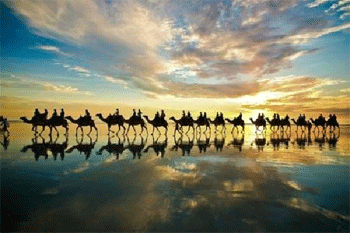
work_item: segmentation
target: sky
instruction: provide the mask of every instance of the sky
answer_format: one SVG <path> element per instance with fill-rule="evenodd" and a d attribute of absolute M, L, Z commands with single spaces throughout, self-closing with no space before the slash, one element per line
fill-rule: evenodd
<path fill-rule="evenodd" d="M 0 1 L 1 13 L 1 53 L 0 114 L 16 120 L 21 116 L 31 116 L 37 106 L 43 113 L 45 107 L 51 113 L 54 108 L 65 108 L 66 114 L 76 116 L 84 114 L 84 109 L 89 108 L 92 115 L 101 112 L 106 115 L 120 108 L 123 116 L 131 116 L 133 108 L 141 108 L 144 114 L 151 115 L 164 108 L 169 118 L 172 114 L 180 118 L 182 110 L 190 110 L 195 117 L 202 111 L 213 117 L 218 111 L 229 117 L 237 116 L 242 111 L 245 121 L 263 111 L 267 117 L 275 112 L 295 118 L 304 112 L 308 118 L 323 115 L 336 114 L 341 123 L 350 123 L 350 37 L 350 0 L 224 0 L 220 1 L 208 0 L 189 1 L 185 0 L 148 0 L 132 1 L 94 0 L 88 1 L 70 0 L 22 0 L 8 1 Z"/>

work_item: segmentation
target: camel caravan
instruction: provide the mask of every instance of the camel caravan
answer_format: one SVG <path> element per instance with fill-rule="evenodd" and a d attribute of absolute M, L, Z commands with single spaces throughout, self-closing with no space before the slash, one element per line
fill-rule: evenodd
<path fill-rule="evenodd" d="M 271 132 L 284 131 L 291 131 L 291 126 L 290 119 L 297 127 L 297 131 L 310 131 L 314 125 L 314 130 L 321 131 L 325 131 L 328 127 L 331 133 L 337 129 L 340 130 L 335 114 L 330 114 L 328 120 L 321 114 L 318 118 L 306 120 L 305 115 L 300 114 L 297 120 L 291 118 L 287 115 L 283 118 L 276 112 L 272 118 L 265 117 L 263 113 L 259 113 L 257 119 L 249 118 L 251 122 L 255 127 L 256 132 L 265 132 L 269 123 Z M 217 113 L 216 117 L 212 120 L 208 117 L 206 112 L 200 114 L 195 120 L 189 111 L 187 113 L 183 111 L 181 118 L 177 119 L 173 116 L 168 119 L 175 123 L 174 133 L 187 134 L 191 129 L 193 133 L 197 132 L 201 133 L 203 128 L 205 134 L 208 130 L 211 134 L 211 125 L 214 125 L 215 133 L 220 132 L 225 134 L 226 128 L 226 122 L 232 125 L 231 134 L 236 130 L 243 133 L 245 128 L 245 123 L 242 117 L 242 113 L 232 119 L 224 118 L 223 113 Z M 122 128 L 122 134 L 127 134 L 132 126 L 135 136 L 137 132 L 135 126 L 139 125 L 141 129 L 140 134 L 144 131 L 148 132 L 146 122 L 153 127 L 151 135 L 153 135 L 155 128 L 160 135 L 161 133 L 160 128 L 164 128 L 164 134 L 168 133 L 168 124 L 164 110 L 156 113 L 152 120 L 146 115 L 142 115 L 140 108 L 137 113 L 135 108 L 131 117 L 127 120 L 119 113 L 119 109 L 116 109 L 116 112 L 105 117 L 101 113 L 95 114 L 101 121 L 107 124 L 108 129 L 108 133 L 118 134 Z M 76 132 L 80 129 L 82 134 L 84 133 L 83 127 L 90 127 L 89 135 L 94 129 L 98 135 L 97 127 L 88 110 L 85 110 L 85 115 L 75 119 L 70 116 L 65 116 L 63 108 L 58 116 L 56 109 L 54 109 L 51 118 L 48 118 L 48 112 L 46 108 L 44 113 L 40 113 L 38 109 L 35 109 L 34 116 L 30 119 L 23 117 L 19 118 L 24 122 L 32 125 L 32 130 L 37 134 L 41 134 L 48 126 L 51 135 L 53 128 L 59 136 L 57 127 L 62 126 L 65 130 L 66 135 L 68 132 L 68 121 L 77 125 Z M 118 126 L 118 131 L 111 131 L 112 126 Z M 42 127 L 42 131 L 38 132 L 38 126 Z M 128 125 L 127 129 L 124 124 Z"/>

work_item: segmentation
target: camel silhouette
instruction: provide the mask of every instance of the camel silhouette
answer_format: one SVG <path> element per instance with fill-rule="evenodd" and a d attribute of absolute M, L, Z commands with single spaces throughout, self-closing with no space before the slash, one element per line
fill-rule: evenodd
<path fill-rule="evenodd" d="M 1 145 L 3 146 L 4 150 L 8 150 L 7 149 L 10 143 L 9 136 L 9 134 L 3 134 L 3 138 L 2 142 L 0 142 Z"/>
<path fill-rule="evenodd" d="M 117 116 L 109 114 L 107 118 L 104 118 L 101 113 L 96 114 L 96 115 L 99 119 L 107 124 L 108 128 L 108 134 L 109 136 L 110 132 L 115 133 L 115 132 L 111 130 L 111 127 L 114 125 L 118 125 L 118 131 L 116 133 L 117 134 L 119 133 L 121 126 L 124 129 L 123 134 L 124 134 L 126 129 L 125 129 L 124 125 L 123 118 L 122 116 Z"/>
<path fill-rule="evenodd" d="M 280 124 L 280 119 L 274 118 L 271 120 L 270 121 L 269 117 L 264 118 L 266 119 L 266 120 L 270 125 L 270 130 L 273 131 L 279 130 Z"/>
<path fill-rule="evenodd" d="M 153 127 L 153 129 L 151 135 L 153 135 L 155 127 L 157 130 L 159 134 L 160 132 L 158 128 L 160 127 L 164 127 L 166 131 L 165 130 L 165 134 L 167 134 L 168 128 L 168 123 L 165 119 L 157 118 L 156 117 L 152 120 L 149 119 L 147 115 L 144 115 L 144 117 L 148 123 L 152 125 Z"/>
<path fill-rule="evenodd" d="M 166 135 L 165 139 L 161 142 L 158 142 L 160 135 L 159 135 L 155 141 L 154 136 L 153 138 L 153 142 L 152 144 L 147 146 L 145 150 L 142 152 L 147 153 L 148 151 L 148 150 L 152 148 L 158 157 L 160 155 L 162 159 L 164 157 L 165 153 L 165 148 L 166 150 L 168 143 L 168 139 Z"/>
<path fill-rule="evenodd" d="M 215 125 L 215 132 L 217 132 L 217 127 L 221 125 L 222 127 L 220 132 L 225 132 L 226 128 L 225 126 L 225 122 L 224 118 L 221 118 L 217 116 L 213 121 L 209 118 L 208 119 L 210 123 Z"/>
<path fill-rule="evenodd" d="M 340 136 L 340 134 L 336 134 L 335 132 L 330 132 L 329 137 L 326 137 L 326 141 L 327 141 L 329 145 L 329 149 L 335 149 L 336 147 L 336 145 Z"/>
<path fill-rule="evenodd" d="M 284 144 L 287 150 L 289 145 L 290 140 L 290 136 L 289 136 L 282 131 L 280 132 L 282 133 L 276 132 L 272 132 L 270 136 L 270 142 L 275 150 L 279 150 L 280 146 L 280 144 Z M 285 136 L 286 134 L 286 138 Z"/>
<path fill-rule="evenodd" d="M 117 160 L 118 160 L 120 155 L 123 153 L 126 148 L 124 145 L 125 139 L 124 134 L 123 137 L 123 142 L 117 135 L 118 139 L 118 143 L 111 143 L 111 137 L 108 137 L 108 143 L 100 148 L 98 152 L 96 154 L 100 156 L 105 149 L 111 156 L 111 154 L 115 155 Z"/>
<path fill-rule="evenodd" d="M 299 131 L 297 131 L 296 137 L 294 143 L 296 142 L 300 150 L 301 149 L 305 149 L 306 145 L 311 145 L 312 143 L 311 137 L 309 132 L 308 137 L 305 132 L 306 131 L 302 131 L 299 136 Z"/>
<path fill-rule="evenodd" d="M 140 134 L 142 134 L 144 130 L 145 129 L 148 135 L 148 132 L 145 121 L 140 117 L 138 116 L 132 116 L 128 119 L 124 119 L 123 117 L 121 118 L 124 123 L 128 124 L 127 133 L 128 133 L 131 125 L 132 129 L 133 127 L 134 133 L 136 136 L 136 131 L 135 126 L 139 125 L 141 126 L 141 130 Z"/>
<path fill-rule="evenodd" d="M 34 131 L 36 135 L 37 133 L 38 135 L 37 127 L 40 126 L 42 127 L 42 131 L 38 134 L 41 134 L 45 129 L 45 127 L 49 127 L 50 131 L 50 136 L 52 133 L 52 129 L 56 129 L 55 130 L 58 136 L 59 135 L 59 131 L 57 129 L 58 126 L 61 126 L 66 129 L 65 134 L 69 133 L 68 132 L 68 124 L 67 120 L 63 119 L 58 116 L 53 116 L 49 119 L 47 119 L 34 117 L 30 120 L 25 117 L 20 117 L 20 118 L 23 122 L 28 124 L 32 124 L 32 131 Z"/>
<path fill-rule="evenodd" d="M 280 119 L 280 126 L 282 131 L 284 131 L 284 127 L 286 127 L 288 131 L 288 129 L 288 127 L 290 132 L 291 130 L 291 125 L 289 120 L 289 116 L 287 115 L 286 114 L 285 118 Z"/>
<path fill-rule="evenodd" d="M 314 130 L 314 141 L 316 144 L 317 142 L 319 146 L 319 150 L 323 150 L 324 145 L 326 142 L 326 135 L 325 131 L 322 131 L 321 134 L 318 130 L 317 134 Z"/>
<path fill-rule="evenodd" d="M 245 123 L 243 119 L 240 119 L 236 117 L 232 120 L 231 120 L 228 118 L 224 119 L 228 122 L 233 125 L 231 132 L 231 135 L 234 131 L 234 129 L 237 129 L 238 132 L 238 126 L 241 126 L 242 130 L 240 131 L 243 132 L 245 127 Z"/>
<path fill-rule="evenodd" d="M 86 136 L 90 139 L 89 143 L 83 143 L 84 139 L 84 137 L 83 136 L 79 142 L 77 137 L 76 139 L 77 145 L 75 145 L 71 147 L 65 152 L 70 153 L 71 153 L 75 150 L 77 150 L 81 155 L 81 153 L 85 154 L 85 159 L 88 160 L 91 155 L 92 150 L 93 150 L 96 143 L 98 139 L 98 137 L 97 136 L 93 142 L 92 139 L 89 135 Z"/>
<path fill-rule="evenodd" d="M 255 142 L 256 147 L 257 145 L 258 151 L 263 151 L 263 150 L 265 146 L 266 144 L 267 146 L 266 134 L 256 134 L 256 138 L 255 138 L 254 142 L 251 143 L 252 146 Z"/>
<path fill-rule="evenodd" d="M 308 122 L 304 119 L 306 118 L 299 117 L 296 122 L 295 119 L 290 119 L 295 123 L 293 124 L 297 125 L 297 130 L 295 131 L 298 131 L 299 127 L 300 127 L 303 132 L 305 131 L 308 126 Z"/>
<path fill-rule="evenodd" d="M 266 129 L 266 120 L 264 118 L 260 118 L 258 117 L 255 121 L 251 118 L 249 118 L 253 125 L 254 124 L 256 128 L 256 131 L 260 131 L 259 128 L 261 126 L 263 127 L 262 131 L 265 131 Z"/>
<path fill-rule="evenodd" d="M 335 130 L 337 127 L 340 132 L 340 130 L 339 123 L 337 121 L 335 117 L 331 117 L 327 120 L 326 124 L 327 125 L 325 126 L 330 128 L 330 132 L 336 131 Z"/>
<path fill-rule="evenodd" d="M 88 134 L 87 134 L 88 136 L 91 132 L 93 127 L 96 131 L 96 134 L 98 134 L 98 131 L 94 121 L 95 120 L 89 119 L 86 117 L 81 117 L 81 115 L 78 119 L 74 119 L 70 116 L 66 116 L 65 118 L 69 120 L 73 123 L 78 125 L 76 129 L 76 136 L 79 128 L 80 128 L 82 132 L 82 136 L 84 134 L 83 127 L 90 127 L 90 130 Z"/>
<path fill-rule="evenodd" d="M 315 128 L 314 126 L 314 132 L 316 129 L 316 127 L 319 131 L 319 127 L 322 127 L 323 132 L 324 131 L 326 127 L 326 123 L 327 123 L 325 119 L 326 118 L 318 118 L 314 120 L 312 119 L 314 118 L 310 118 L 310 121 L 314 124 Z"/>
<path fill-rule="evenodd" d="M 179 131 L 181 135 L 182 133 L 182 129 L 184 126 L 188 126 L 188 130 L 186 131 L 186 135 L 189 131 L 191 127 L 194 133 L 195 129 L 194 128 L 194 121 L 192 117 L 188 118 L 189 117 L 182 118 L 178 120 L 176 120 L 173 116 L 168 119 L 171 120 L 175 122 L 179 127 L 178 130 L 176 126 L 175 131 Z"/>
<path fill-rule="evenodd" d="M 201 134 L 201 126 L 205 126 L 206 127 L 204 133 L 206 132 L 209 127 L 210 132 L 211 131 L 209 118 L 205 117 L 198 117 L 197 120 L 194 120 L 194 123 L 197 124 L 196 129 L 195 127 L 196 131 L 199 127 L 199 131 Z"/>

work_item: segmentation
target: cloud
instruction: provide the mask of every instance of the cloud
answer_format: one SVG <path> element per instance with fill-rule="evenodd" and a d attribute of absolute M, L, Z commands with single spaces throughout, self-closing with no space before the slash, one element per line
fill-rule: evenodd
<path fill-rule="evenodd" d="M 328 2 L 332 2 L 335 0 L 315 0 L 312 2 L 307 4 L 307 6 L 311 8 L 320 6 L 321 5 Z"/>
<path fill-rule="evenodd" d="M 40 45 L 35 47 L 35 48 L 42 50 L 51 52 L 61 55 L 69 57 L 71 57 L 71 55 L 62 51 L 61 50 L 61 49 L 55 46 L 44 45 Z"/>
<path fill-rule="evenodd" d="M 107 82 L 116 83 L 116 84 L 126 86 L 128 83 L 124 80 L 118 78 L 114 78 L 110 76 L 104 76 L 104 78 Z"/>

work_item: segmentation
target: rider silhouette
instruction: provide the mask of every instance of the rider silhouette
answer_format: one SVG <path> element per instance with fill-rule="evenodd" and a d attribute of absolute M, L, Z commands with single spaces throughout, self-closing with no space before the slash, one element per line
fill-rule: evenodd
<path fill-rule="evenodd" d="M 159 120 L 160 118 L 159 112 L 157 111 L 155 115 L 155 120 Z"/>
<path fill-rule="evenodd" d="M 137 110 L 133 109 L 133 113 L 132 117 L 136 117 L 136 111 Z"/>
<path fill-rule="evenodd" d="M 164 110 L 161 110 L 161 116 L 160 116 L 162 120 L 165 120 L 165 115 L 166 117 Z"/>
<path fill-rule="evenodd" d="M 187 118 L 189 121 L 191 117 L 190 111 L 188 111 Z"/>
<path fill-rule="evenodd" d="M 49 110 L 45 109 L 44 114 L 44 119 L 47 119 L 48 111 Z"/>
<path fill-rule="evenodd" d="M 113 115 L 118 116 L 119 116 L 119 109 L 117 107 L 115 114 Z"/>
<path fill-rule="evenodd" d="M 141 117 L 141 113 L 142 114 L 141 110 L 139 109 L 138 113 L 138 117 L 142 118 Z"/>
<path fill-rule="evenodd" d="M 53 111 L 52 117 L 57 117 L 58 116 L 57 111 L 55 108 Z"/>
<path fill-rule="evenodd" d="M 224 119 L 222 111 L 220 114 L 220 120 L 223 121 Z"/>
<path fill-rule="evenodd" d="M 199 121 L 202 121 L 203 120 L 203 116 L 201 111 L 199 117 Z"/>
<path fill-rule="evenodd" d="M 63 108 L 62 108 L 60 113 L 60 117 L 63 119 L 65 114 Z"/>
<path fill-rule="evenodd" d="M 85 112 L 85 116 L 86 120 L 91 120 L 91 116 L 88 110 L 86 108 Z"/>
<path fill-rule="evenodd" d="M 242 118 L 242 114 L 241 112 L 237 118 L 239 120 L 243 119 Z"/>

